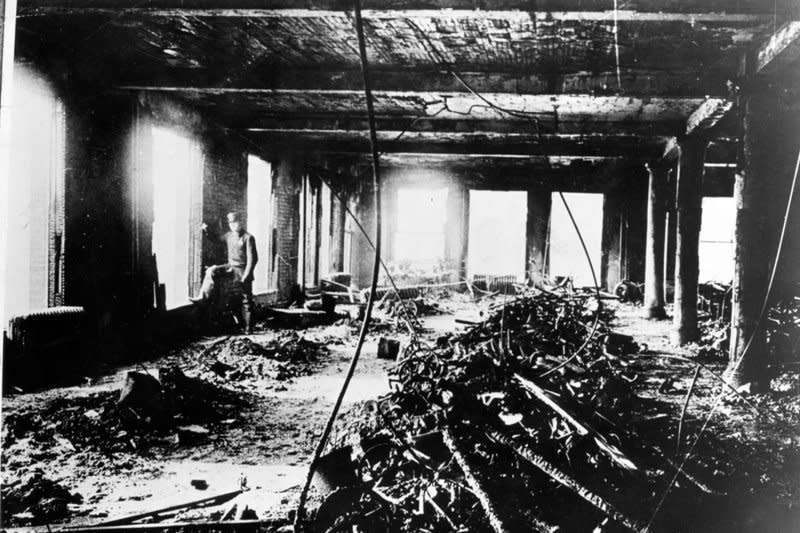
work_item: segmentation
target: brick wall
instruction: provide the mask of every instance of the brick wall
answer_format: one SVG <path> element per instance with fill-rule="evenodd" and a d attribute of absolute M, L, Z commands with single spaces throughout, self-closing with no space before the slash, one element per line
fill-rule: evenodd
<path fill-rule="evenodd" d="M 209 225 L 210 235 L 221 235 L 228 231 L 226 213 L 238 210 L 246 218 L 247 196 L 247 155 L 243 149 L 235 143 L 225 139 L 216 139 L 205 142 L 202 203 L 202 221 Z M 202 245 L 202 265 L 207 266 L 227 262 L 226 252 L 222 244 L 207 240 Z"/>

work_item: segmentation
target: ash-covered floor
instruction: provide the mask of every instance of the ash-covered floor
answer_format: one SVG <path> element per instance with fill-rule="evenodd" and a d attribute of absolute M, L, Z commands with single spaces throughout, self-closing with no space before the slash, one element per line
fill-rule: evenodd
<path fill-rule="evenodd" d="M 156 359 L 120 369 L 85 385 L 3 397 L 2 483 L 6 505 L 32 492 L 43 507 L 33 512 L 6 507 L 3 513 L 6 527 L 23 526 L 32 522 L 89 524 L 161 509 L 246 488 L 242 494 L 169 514 L 168 521 L 284 518 L 295 505 L 315 445 L 341 385 L 357 336 L 356 327 L 341 324 L 300 330 L 261 330 L 252 335 L 204 338 L 169 351 Z M 743 401 L 727 400 L 719 405 L 706 434 L 686 467 L 716 492 L 725 493 L 731 507 L 749 501 L 747 512 L 731 520 L 775 521 L 777 532 L 797 520 L 800 497 L 800 379 L 797 374 L 785 373 L 774 381 L 772 394 L 748 397 L 771 416 L 756 415 Z M 636 392 L 640 397 L 660 400 L 661 410 L 645 414 L 636 422 L 639 433 L 646 436 L 649 422 L 672 433 L 654 438 L 664 456 L 679 460 L 679 453 L 663 444 L 673 438 L 695 365 L 658 355 L 696 356 L 697 346 L 678 350 L 668 343 L 669 322 L 640 319 L 640 307 L 616 305 L 615 331 L 631 335 L 648 349 L 636 356 Z M 388 372 L 395 363 L 376 357 L 378 337 L 387 336 L 407 343 L 408 337 L 400 328 L 384 328 L 370 335 L 333 435 L 332 444 L 342 443 L 375 418 L 374 400 L 390 391 Z M 159 369 L 170 369 L 180 389 L 173 419 L 163 425 L 117 403 L 130 372 L 158 375 Z M 696 434 L 720 387 L 707 371 L 698 378 L 682 429 L 684 435 Z M 488 304 L 459 301 L 441 314 L 421 318 L 428 341 L 457 328 L 454 314 L 475 316 Z M 705 361 L 710 368 L 721 373 L 723 361 Z M 680 511 L 680 506 L 667 505 L 667 513 Z"/>

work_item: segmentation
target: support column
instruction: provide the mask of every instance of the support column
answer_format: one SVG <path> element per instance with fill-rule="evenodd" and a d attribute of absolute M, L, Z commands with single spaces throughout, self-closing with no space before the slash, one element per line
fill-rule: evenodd
<path fill-rule="evenodd" d="M 449 269 L 453 272 L 452 281 L 458 281 L 466 278 L 467 245 L 468 239 L 468 228 L 469 190 L 461 183 L 454 183 L 448 188 L 447 199 L 447 207 L 445 231 L 445 257 Z"/>
<path fill-rule="evenodd" d="M 775 123 L 776 117 L 766 95 L 754 94 L 744 100 L 743 168 L 736 176 L 734 191 L 736 210 L 735 237 L 735 267 L 732 297 L 732 315 L 729 365 L 726 374 L 738 386 L 752 381 L 758 390 L 769 388 L 769 378 L 767 374 L 767 349 L 763 323 L 759 324 L 759 316 L 769 277 L 769 262 L 774 254 L 775 241 L 769 227 L 768 188 L 769 182 L 781 174 L 772 161 L 777 156 L 770 140 L 773 129 L 782 131 Z"/>
<path fill-rule="evenodd" d="M 272 264 L 272 268 L 277 277 L 277 285 L 279 300 L 286 300 L 290 298 L 293 285 L 297 284 L 298 264 L 298 256 L 300 233 L 300 194 L 302 186 L 302 173 L 298 164 L 290 160 L 281 160 L 275 167 L 274 206 L 274 236 Z"/>
<path fill-rule="evenodd" d="M 664 292 L 664 253 L 667 180 L 669 171 L 667 167 L 651 164 L 647 166 L 649 171 L 649 190 L 647 212 L 647 230 L 645 268 L 644 306 L 645 317 L 651 319 L 661 319 L 666 318 Z"/>
<path fill-rule="evenodd" d="M 360 230 L 355 229 L 352 237 L 351 256 L 352 281 L 360 288 L 368 287 L 371 281 L 374 252 L 367 239 Z M 371 183 L 365 179 L 362 183 L 358 197 L 356 214 L 361 224 L 369 236 L 370 240 L 375 241 L 375 231 L 376 219 L 374 195 Z"/>
<path fill-rule="evenodd" d="M 666 207 L 665 241 L 664 244 L 664 280 L 665 302 L 674 302 L 675 272 L 676 244 L 677 240 L 676 185 L 678 170 L 674 165 L 670 170 L 666 187 L 665 197 Z"/>
<path fill-rule="evenodd" d="M 344 270 L 344 243 L 346 211 L 343 204 L 337 197 L 332 195 L 331 216 L 330 267 L 331 272 L 340 272 Z"/>
<path fill-rule="evenodd" d="M 388 265 L 397 259 L 395 256 L 395 238 L 397 229 L 398 217 L 398 189 L 392 183 L 382 188 L 381 192 L 382 196 L 381 201 L 382 215 L 382 236 L 383 242 L 381 254 L 383 262 Z M 383 270 L 381 272 L 383 276 Z"/>
<path fill-rule="evenodd" d="M 540 285 L 544 279 L 548 271 L 547 245 L 552 203 L 552 192 L 548 190 L 528 190 L 527 195 L 526 251 L 526 270 L 528 279 L 535 285 Z"/>
<path fill-rule="evenodd" d="M 702 207 L 702 184 L 705 140 L 696 138 L 688 138 L 682 142 L 677 183 L 677 238 L 676 273 L 672 342 L 681 345 L 698 339 L 699 333 L 697 322 L 697 306 L 699 263 L 699 237 Z"/>
<path fill-rule="evenodd" d="M 622 205 L 620 194 L 615 190 L 605 192 L 603 202 L 602 235 L 601 246 L 602 250 L 600 282 L 608 291 L 612 291 L 617 284 L 623 279 L 624 274 L 622 270 L 623 260 L 622 231 Z"/>

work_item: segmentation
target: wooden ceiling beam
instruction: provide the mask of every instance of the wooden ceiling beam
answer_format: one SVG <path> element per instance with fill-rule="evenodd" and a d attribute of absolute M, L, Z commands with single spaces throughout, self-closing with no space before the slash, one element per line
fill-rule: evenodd
<path fill-rule="evenodd" d="M 715 126 L 733 106 L 734 102 L 730 99 L 718 98 L 708 98 L 691 114 L 687 120 L 685 131 L 685 135 L 689 135 L 698 130 L 707 130 Z"/>
<path fill-rule="evenodd" d="M 658 97 L 664 96 L 685 97 L 725 96 L 727 76 L 719 71 L 688 69 L 677 71 L 624 70 L 620 76 L 621 92 L 617 86 L 616 72 L 556 72 L 550 73 L 512 72 L 490 72 L 471 70 L 469 66 L 459 66 L 460 76 L 477 91 L 483 93 L 616 95 Z M 201 94 L 226 92 L 232 94 L 264 90 L 362 90 L 361 72 L 356 69 L 289 69 L 275 65 L 263 70 L 263 74 L 244 79 L 231 80 L 213 79 L 214 73 L 192 69 L 172 69 L 154 68 L 138 73 L 128 71 L 123 74 L 126 78 L 119 83 L 118 89 L 131 90 L 197 93 Z M 373 90 L 381 91 L 465 92 L 464 86 L 445 69 L 411 68 L 393 70 L 374 68 L 372 74 Z"/>
<path fill-rule="evenodd" d="M 395 152 L 429 154 L 445 153 L 452 154 L 543 156 L 608 157 L 621 157 L 637 160 L 652 160 L 661 156 L 668 138 L 658 137 L 597 135 L 501 134 L 485 132 L 478 133 L 406 132 L 401 136 L 399 131 L 379 131 L 378 135 L 379 151 L 387 153 Z M 365 153 L 369 151 L 369 136 L 367 131 L 357 132 L 352 131 L 290 130 L 277 129 L 268 131 L 248 132 L 244 135 L 254 144 L 272 148 L 279 147 L 320 152 L 349 153 Z"/>
<path fill-rule="evenodd" d="M 505 120 L 500 119 L 494 120 L 470 119 L 402 117 L 378 117 L 376 121 L 378 131 L 400 131 L 407 130 L 423 132 L 466 133 L 486 132 L 512 134 L 536 132 L 554 134 L 599 134 L 665 136 L 674 136 L 682 133 L 684 126 L 684 120 L 652 120 L 630 121 L 606 120 L 599 116 L 584 120 L 558 120 L 551 114 L 538 117 L 536 121 L 510 118 Z M 294 116 L 267 116 L 260 114 L 256 117 L 241 117 L 234 120 L 221 118 L 216 121 L 225 124 L 233 129 L 241 129 L 247 131 L 286 129 L 291 130 L 329 130 L 362 131 L 368 129 L 368 120 L 364 117 L 320 117 L 306 118 Z"/>
<path fill-rule="evenodd" d="M 198 10 L 206 12 L 229 12 L 232 16 L 242 11 L 296 10 L 300 11 L 341 10 L 343 6 L 341 0 L 149 0 L 142 1 L 132 0 L 19 0 L 19 8 L 23 10 L 37 8 L 57 8 L 77 11 L 94 10 L 128 10 L 145 11 Z M 543 13 L 578 12 L 593 14 L 597 16 L 612 16 L 608 0 L 542 0 L 534 4 L 527 0 L 364 0 L 362 8 L 366 11 L 408 10 L 503 11 L 539 12 Z M 798 8 L 793 0 L 779 0 L 767 2 L 760 0 L 627 0 L 617 17 L 625 17 L 634 12 L 649 14 L 673 13 L 678 14 L 715 14 L 724 16 L 761 14 L 766 15 L 792 13 Z"/>
<path fill-rule="evenodd" d="M 757 49 L 754 69 L 756 74 L 769 74 L 779 72 L 783 69 L 792 68 L 798 69 L 797 62 L 800 57 L 800 20 L 794 20 L 784 24 Z"/>

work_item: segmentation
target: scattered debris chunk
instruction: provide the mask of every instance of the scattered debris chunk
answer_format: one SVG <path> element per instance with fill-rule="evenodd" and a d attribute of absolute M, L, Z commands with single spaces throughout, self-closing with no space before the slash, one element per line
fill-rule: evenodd
<path fill-rule="evenodd" d="M 5 525 L 40 525 L 67 517 L 69 513 L 68 503 L 80 503 L 84 500 L 80 494 L 72 493 L 69 489 L 46 477 L 41 470 L 37 470 L 18 480 L 2 487 L 2 520 Z"/>

